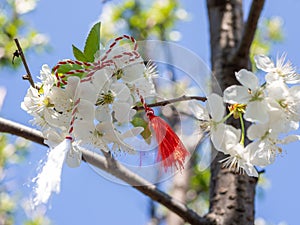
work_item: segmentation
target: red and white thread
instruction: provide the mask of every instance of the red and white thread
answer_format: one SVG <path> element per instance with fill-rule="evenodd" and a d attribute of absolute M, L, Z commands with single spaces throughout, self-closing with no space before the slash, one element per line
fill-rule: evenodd
<path fill-rule="evenodd" d="M 140 55 L 137 51 L 138 48 L 136 40 L 131 36 L 127 35 L 125 35 L 115 38 L 112 44 L 110 44 L 109 48 L 101 58 L 97 61 L 93 63 L 88 62 L 84 62 L 76 60 L 65 60 L 58 62 L 56 66 L 53 69 L 58 82 L 57 83 L 57 87 L 60 87 L 61 84 L 66 85 L 68 81 L 64 80 L 68 75 L 72 75 L 80 73 L 87 73 L 87 75 L 83 78 L 81 82 L 90 81 L 92 76 L 96 71 L 104 68 L 107 66 L 115 66 L 115 64 L 114 60 L 124 58 L 122 57 L 128 56 L 130 57 L 128 61 L 124 62 L 125 64 L 133 61 L 139 58 L 141 56 Z M 123 52 L 121 54 L 113 56 L 110 60 L 109 57 L 108 57 L 110 53 L 116 46 L 120 41 L 126 39 L 132 42 L 133 44 L 133 51 L 129 51 Z M 58 70 L 62 65 L 66 65 L 67 64 L 78 65 L 83 67 L 84 66 L 90 67 L 91 68 L 86 68 L 68 71 L 64 75 L 60 76 L 59 77 Z"/>

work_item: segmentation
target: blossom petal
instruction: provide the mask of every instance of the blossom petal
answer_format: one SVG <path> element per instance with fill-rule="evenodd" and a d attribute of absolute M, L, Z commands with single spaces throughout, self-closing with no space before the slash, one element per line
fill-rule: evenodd
<path fill-rule="evenodd" d="M 260 54 L 259 55 L 255 55 L 254 58 L 254 62 L 255 60 L 256 66 L 257 68 L 262 70 L 266 72 L 271 72 L 275 67 L 275 66 L 272 60 L 267 56 Z"/>
<path fill-rule="evenodd" d="M 42 67 L 41 71 L 40 69 L 40 76 L 39 78 L 45 86 L 45 84 L 52 86 L 56 83 L 57 79 L 56 78 L 51 72 L 51 70 L 49 66 L 45 64 Z"/>
<path fill-rule="evenodd" d="M 112 150 L 116 150 L 121 149 L 131 154 L 135 153 L 134 149 L 128 144 L 123 141 L 122 135 L 118 132 L 116 132 L 114 127 L 112 123 L 110 122 L 106 122 L 102 123 L 99 123 L 96 127 L 96 129 L 102 133 L 104 133 L 103 138 L 104 139 L 110 143 L 113 143 Z"/>
<path fill-rule="evenodd" d="M 269 72 L 265 75 L 265 79 L 268 84 L 269 84 L 273 82 L 278 80 L 282 80 L 278 74 L 273 72 Z"/>
<path fill-rule="evenodd" d="M 57 132 L 52 129 L 48 129 L 43 131 L 44 143 L 50 147 L 51 148 L 52 148 L 56 147 L 59 143 L 63 141 L 66 134 L 65 135 Z"/>
<path fill-rule="evenodd" d="M 146 69 L 146 68 L 143 62 L 138 62 L 140 63 L 136 63 L 128 65 L 123 68 L 122 69 L 124 76 L 122 78 L 125 82 L 129 82 L 129 83 L 133 82 L 138 79 L 144 76 L 144 72 Z"/>
<path fill-rule="evenodd" d="M 134 137 L 138 135 L 142 132 L 143 132 L 144 128 L 142 127 L 135 127 L 127 131 L 121 135 L 123 139 Z"/>
<path fill-rule="evenodd" d="M 91 102 L 93 104 L 95 104 L 97 99 L 97 92 L 95 87 L 92 83 L 88 82 L 83 82 L 79 84 L 78 91 L 78 97 L 80 97 L 80 99 L 84 99 Z"/>
<path fill-rule="evenodd" d="M 273 110 L 269 111 L 269 120 L 268 125 L 269 123 L 269 128 L 272 129 L 272 132 L 276 132 L 277 134 L 282 133 L 286 133 L 292 130 L 297 130 L 299 126 L 299 123 L 296 121 L 291 120 L 291 118 L 287 117 L 285 110 L 282 110 L 279 104 L 277 102 L 277 107 L 280 107 L 279 110 Z"/>
<path fill-rule="evenodd" d="M 257 142 L 253 142 L 247 145 L 246 149 L 250 152 L 250 157 L 251 155 L 250 162 L 253 164 L 260 167 L 264 167 L 268 165 L 273 163 L 275 159 L 276 155 L 276 154 L 271 151 L 273 150 L 270 150 L 268 145 L 264 142 L 256 141 Z"/>
<path fill-rule="evenodd" d="M 280 100 L 284 99 L 289 96 L 289 91 L 288 87 L 283 81 L 279 80 L 275 81 L 274 81 L 266 86 L 267 88 L 268 96 L 271 96 L 272 99 Z"/>
<path fill-rule="evenodd" d="M 286 137 L 281 140 L 280 139 L 280 144 L 287 144 L 292 142 L 299 141 L 300 139 L 300 135 L 290 135 Z"/>
<path fill-rule="evenodd" d="M 241 167 L 244 169 L 248 176 L 258 177 L 258 173 L 255 167 L 250 163 L 244 163 L 246 164 L 242 164 Z"/>
<path fill-rule="evenodd" d="M 240 104 L 247 104 L 251 98 L 251 96 L 249 93 L 249 89 L 246 87 L 238 85 L 233 85 L 225 89 L 224 94 L 224 101 L 231 104 L 239 103 Z"/>
<path fill-rule="evenodd" d="M 256 75 L 250 71 L 249 71 L 245 69 L 241 69 L 239 72 L 235 73 L 235 75 L 238 81 L 244 86 L 252 90 L 256 90 L 259 86 L 259 81 Z"/>
<path fill-rule="evenodd" d="M 269 118 L 269 115 L 267 110 L 266 103 L 263 101 L 254 101 L 248 103 L 244 117 L 247 121 L 252 122 L 264 123 L 268 122 Z"/>
<path fill-rule="evenodd" d="M 211 116 L 214 121 L 218 122 L 222 120 L 225 112 L 225 108 L 222 97 L 214 93 L 211 93 L 207 98 L 207 109 Z"/>
<path fill-rule="evenodd" d="M 68 78 L 68 83 L 66 87 L 66 93 L 68 93 L 70 97 L 74 97 L 78 86 L 80 82 L 80 78 L 75 76 L 72 76 Z"/>
<path fill-rule="evenodd" d="M 110 70 L 102 69 L 97 71 L 96 71 L 92 77 L 92 82 L 94 85 L 96 89 L 99 93 L 103 88 L 105 86 L 110 86 L 111 82 L 111 78 L 112 74 L 110 74 Z"/>
<path fill-rule="evenodd" d="M 131 121 L 133 116 L 134 115 L 136 111 L 132 109 L 131 110 L 131 105 L 127 104 L 129 103 L 118 102 L 114 102 L 112 107 L 114 112 L 115 112 L 115 118 L 119 121 L 117 122 L 123 123 Z"/>
<path fill-rule="evenodd" d="M 238 129 L 237 129 L 230 125 L 223 124 L 219 124 L 216 129 L 212 129 L 211 132 L 211 138 L 212 142 L 217 150 L 226 153 L 224 154 L 228 154 L 228 149 L 230 149 L 236 145 L 240 140 L 241 131 Z"/>
<path fill-rule="evenodd" d="M 85 143 L 90 143 L 91 136 L 93 133 L 95 129 L 95 126 L 93 122 L 91 121 L 80 120 L 76 120 L 74 123 L 74 130 L 73 132 L 76 139 L 81 141 Z"/>
<path fill-rule="evenodd" d="M 250 151 L 239 143 L 232 149 L 231 156 L 235 156 L 238 155 L 237 160 L 238 160 L 238 164 L 237 166 L 241 168 L 246 172 L 248 176 L 252 176 L 257 177 L 258 175 L 257 171 L 254 166 L 250 161 Z"/>
<path fill-rule="evenodd" d="M 296 102 L 299 106 L 300 104 L 300 86 L 298 85 L 296 86 L 292 86 L 290 89 L 290 95 L 294 97 L 297 102 Z"/>
<path fill-rule="evenodd" d="M 189 102 L 190 109 L 195 117 L 200 120 L 207 121 L 210 119 L 209 116 L 208 112 L 207 112 L 206 108 L 196 101 L 193 101 Z"/>
<path fill-rule="evenodd" d="M 95 114 L 94 105 L 90 102 L 84 99 L 81 99 L 77 107 L 77 115 L 78 119 L 82 120 L 93 121 L 95 116 Z"/>
<path fill-rule="evenodd" d="M 223 136 L 224 144 L 225 153 L 227 153 L 229 149 L 233 148 L 235 146 L 239 143 L 241 135 L 241 130 L 234 127 L 230 125 L 225 125 L 224 138 Z"/>
<path fill-rule="evenodd" d="M 145 96 L 153 96 L 155 93 L 155 87 L 151 78 L 146 79 L 145 76 L 134 81 L 135 82 L 131 85 L 133 86 L 135 90 L 138 89 L 140 94 L 140 95 Z"/>
<path fill-rule="evenodd" d="M 130 91 L 129 89 L 125 84 L 121 83 L 114 83 L 111 85 L 111 89 L 114 93 L 117 98 L 121 101 L 127 101 L 129 99 L 130 95 Z"/>
<path fill-rule="evenodd" d="M 251 140 L 259 139 L 260 138 L 264 136 L 268 130 L 268 127 L 266 125 L 262 124 L 252 124 L 247 130 L 247 137 Z"/>
<path fill-rule="evenodd" d="M 109 106 L 98 106 L 95 112 L 95 116 L 96 120 L 104 122 L 102 121 L 110 121 L 108 122 L 112 121 L 110 110 L 108 107 Z"/>

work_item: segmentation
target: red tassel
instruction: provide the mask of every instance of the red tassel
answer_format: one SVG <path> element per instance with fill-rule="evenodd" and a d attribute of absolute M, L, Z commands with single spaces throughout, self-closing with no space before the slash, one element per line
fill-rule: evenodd
<path fill-rule="evenodd" d="M 141 96 L 141 100 L 144 106 L 146 114 L 149 119 L 150 124 L 153 129 L 155 133 L 158 144 L 158 149 L 157 162 L 162 161 L 163 166 L 166 172 L 169 168 L 173 168 L 175 165 L 175 168 L 180 170 L 184 169 L 184 163 L 185 159 L 189 154 L 185 147 L 177 135 L 167 123 L 163 119 L 159 117 L 154 115 L 154 111 L 146 105 L 143 98 Z"/>

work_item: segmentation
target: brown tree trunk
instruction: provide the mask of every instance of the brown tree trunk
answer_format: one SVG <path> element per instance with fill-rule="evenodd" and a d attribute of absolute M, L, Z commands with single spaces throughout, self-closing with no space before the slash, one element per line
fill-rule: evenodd
<path fill-rule="evenodd" d="M 213 88 L 214 92 L 219 92 L 229 86 L 237 83 L 234 73 L 242 68 L 246 68 L 250 69 L 249 54 L 244 54 L 237 57 L 232 57 L 239 46 L 243 32 L 243 15 L 242 0 L 207 0 L 207 4 L 210 27 L 211 60 L 213 73 L 218 83 L 214 83 Z M 254 224 L 254 204 L 255 190 L 257 179 L 244 175 L 235 174 L 222 166 L 219 161 L 225 157 L 222 153 L 218 153 L 211 165 L 210 203 L 209 218 L 215 220 L 217 224 L 228 225 L 240 224 L 241 225 Z M 239 123 L 234 124 L 236 121 L 229 121 L 237 127 Z M 246 52 L 249 53 L 249 48 Z"/>

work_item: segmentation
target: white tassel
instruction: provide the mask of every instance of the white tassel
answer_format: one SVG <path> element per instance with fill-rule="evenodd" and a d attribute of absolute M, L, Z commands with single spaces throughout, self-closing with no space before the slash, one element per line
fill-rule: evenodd
<path fill-rule="evenodd" d="M 41 171 L 34 180 L 36 184 L 34 190 L 34 196 L 33 203 L 35 207 L 43 203 L 47 203 L 50 196 L 52 192 L 60 193 L 60 187 L 62 168 L 67 153 L 71 148 L 71 139 L 65 139 L 65 140 L 54 148 L 49 150 L 48 158 Z"/>
<path fill-rule="evenodd" d="M 82 156 L 82 152 L 80 150 L 79 146 L 75 145 L 74 144 L 68 152 L 66 158 L 66 162 L 68 166 L 72 168 L 79 167 L 81 163 Z"/>

